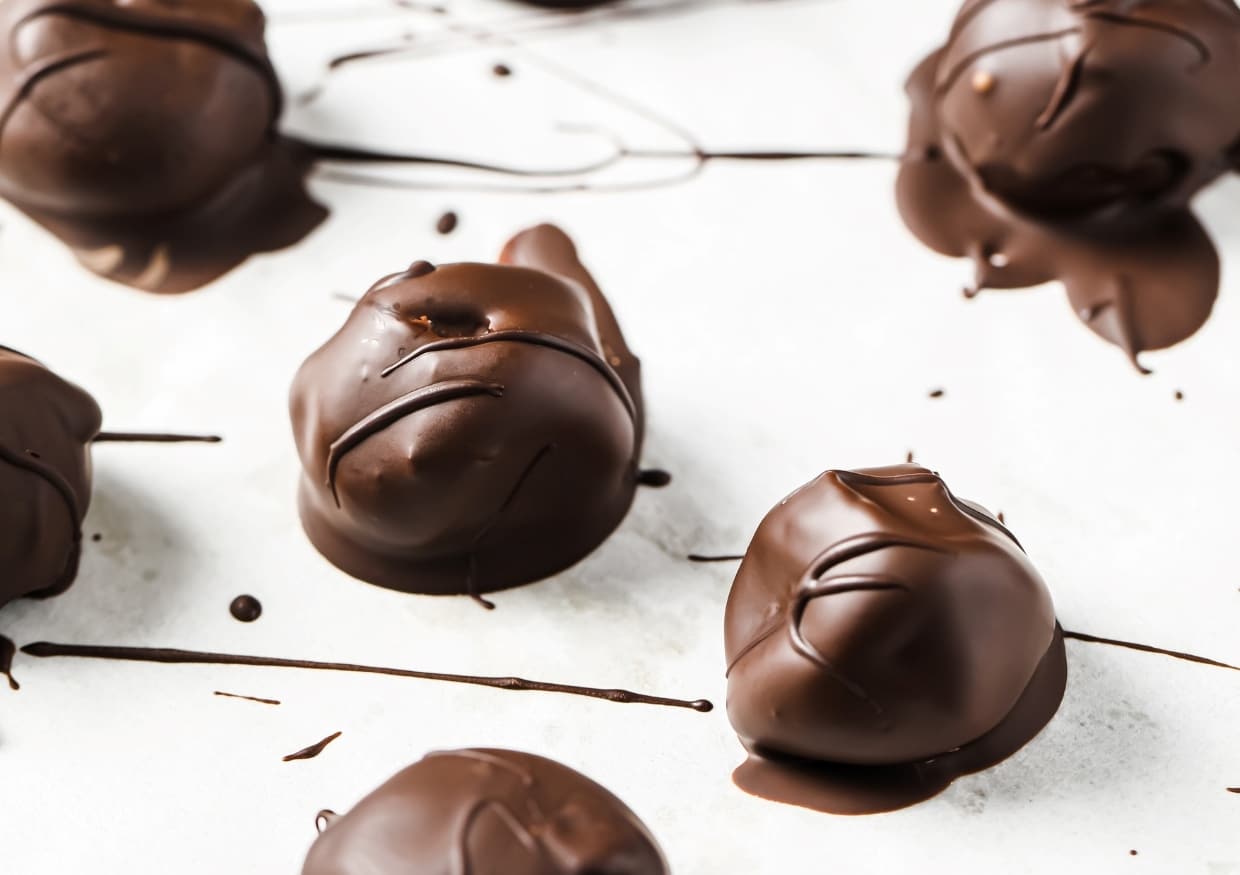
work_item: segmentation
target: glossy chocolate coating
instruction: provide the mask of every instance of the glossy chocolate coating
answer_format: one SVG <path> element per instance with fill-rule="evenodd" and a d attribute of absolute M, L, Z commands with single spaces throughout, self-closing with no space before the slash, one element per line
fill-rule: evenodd
<path fill-rule="evenodd" d="M 1231 0 L 971 0 L 961 9 L 945 46 L 920 65 L 908 83 L 914 113 L 899 186 L 900 209 L 911 229 L 928 245 L 944 254 L 972 257 L 978 269 L 974 292 L 984 288 L 1020 288 L 1058 279 L 1066 285 L 1072 307 L 1093 331 L 1123 348 L 1135 362 L 1138 352 L 1170 346 L 1193 334 L 1208 318 L 1218 291 L 1218 258 L 1211 241 L 1187 208 L 1194 194 L 1235 166 L 1240 138 L 1240 109 L 1233 98 L 1240 86 L 1240 13 Z"/>
<path fill-rule="evenodd" d="M 314 158 L 304 148 L 278 138 L 275 126 L 282 104 L 281 90 L 264 45 L 264 16 L 253 0 L 4 0 L 0 10 L 0 194 L 70 246 L 85 267 L 118 282 L 155 292 L 181 292 L 205 284 L 255 253 L 280 248 L 299 240 L 325 217 L 325 211 L 309 199 L 302 184 Z"/>
<path fill-rule="evenodd" d="M 726 611 L 726 650 L 729 668 L 728 715 L 742 741 L 755 757 L 811 764 L 883 767 L 928 762 L 983 740 L 1016 711 L 1048 657 L 1062 665 L 1063 648 L 1049 591 L 1013 536 L 988 513 L 953 496 L 936 474 L 912 464 L 857 471 L 830 471 L 785 499 L 762 521 L 738 573 Z M 1052 668 L 1035 695 L 1044 701 L 1014 747 L 1033 737 L 1056 710 L 1065 679 Z M 864 783 L 864 769 L 849 774 Z"/>
<path fill-rule="evenodd" d="M 362 580 L 408 592 L 476 595 L 535 581 L 568 567 L 592 551 L 622 521 L 633 499 L 643 432 L 639 362 L 629 351 L 608 305 L 577 257 L 571 241 L 557 228 L 541 226 L 518 235 L 505 248 L 500 265 L 415 263 L 408 271 L 383 279 L 361 300 L 341 331 L 303 365 L 292 386 L 291 413 L 302 468 L 300 511 L 308 536 L 330 561 Z"/>
<path fill-rule="evenodd" d="M 280 92 L 263 44 L 264 15 L 251 0 L 138 0 L 126 4 L 109 0 L 7 0 L 0 8 L 0 29 L 5 37 L 0 63 L 0 194 L 24 207 L 77 216 L 110 216 L 168 212 L 195 204 L 227 183 L 265 147 L 280 107 Z"/>
<path fill-rule="evenodd" d="M 667 867 L 657 843 L 636 815 L 606 789 L 570 768 L 543 757 L 505 750 L 472 749 L 434 753 L 399 773 L 360 802 L 350 813 L 331 822 L 309 852 L 302 875 L 626 875 L 666 875 Z"/>
<path fill-rule="evenodd" d="M 944 148 L 962 172 L 976 176 L 982 187 L 1015 209 L 1037 216 L 1131 221 L 1143 208 L 1183 207 L 1197 190 L 1230 169 L 1229 151 L 1240 143 L 1240 109 L 1233 98 L 1240 85 L 1240 12 L 1230 0 L 973 0 L 963 6 L 936 66 L 934 86 Z"/>
<path fill-rule="evenodd" d="M 81 524 L 91 497 L 90 443 L 101 427 L 101 412 L 91 396 L 63 380 L 36 361 L 0 346 L 0 497 L 0 606 L 20 597 L 50 597 L 64 592 L 76 578 L 82 538 Z"/>

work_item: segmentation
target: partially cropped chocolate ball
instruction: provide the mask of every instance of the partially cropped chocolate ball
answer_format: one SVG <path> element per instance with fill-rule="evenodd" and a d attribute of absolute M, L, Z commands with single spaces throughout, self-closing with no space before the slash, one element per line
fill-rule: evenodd
<path fill-rule="evenodd" d="M 1183 206 L 1196 191 L 1231 168 L 1230 151 L 1240 144 L 1240 108 L 1234 98 L 1240 83 L 1240 12 L 1231 0 L 996 0 L 973 0 L 963 6 L 934 68 L 934 97 L 941 122 L 941 142 L 948 157 L 995 196 L 1016 209 L 1038 217 L 1078 220 L 1109 210 L 1108 220 L 1131 220 L 1130 211 L 1150 207 Z"/>
<path fill-rule="evenodd" d="M 1140 371 L 1139 353 L 1173 346 L 1194 334 L 1208 320 L 1219 290 L 1220 264 L 1214 244 L 1189 207 L 1194 194 L 1238 165 L 1240 144 L 1240 11 L 1231 0 L 969 0 L 959 13 L 943 48 L 924 59 L 907 82 L 913 112 L 898 185 L 899 210 L 912 232 L 941 254 L 972 259 L 976 274 L 965 294 L 1063 281 L 1073 311 L 1091 330 L 1120 347 Z"/>
<path fill-rule="evenodd" d="M 636 815 L 606 789 L 568 767 L 538 756 L 502 750 L 471 749 L 432 754 L 393 777 L 342 818 L 331 820 L 308 854 L 302 875 L 456 875 L 666 875 L 668 870 L 657 843 Z"/>
<path fill-rule="evenodd" d="M 983 509 L 955 497 L 936 474 L 914 465 L 851 471 L 829 471 L 784 500 L 762 521 L 735 580 L 726 611 L 729 719 L 753 757 L 736 775 L 740 785 L 761 795 L 824 809 L 854 813 L 897 807 L 938 791 L 958 774 L 982 768 L 1009 755 L 1034 736 L 1057 710 L 1065 682 L 1064 650 L 1050 594 L 1014 537 Z"/>
<path fill-rule="evenodd" d="M 302 366 L 291 389 L 291 415 L 303 472 L 300 487 L 300 513 L 309 538 L 330 561 L 360 579 L 405 592 L 478 595 L 535 581 L 567 568 L 594 550 L 624 518 L 634 496 L 643 427 L 638 360 L 629 351 L 606 301 L 578 259 L 572 243 L 559 229 L 544 225 L 519 234 L 507 246 L 499 264 L 415 265 L 378 283 L 362 299 L 340 332 Z"/>
<path fill-rule="evenodd" d="M 22 597 L 45 598 L 63 593 L 76 579 L 81 549 L 81 524 L 91 498 L 91 468 L 90 445 L 101 425 L 101 412 L 92 398 L 82 390 L 58 377 L 37 361 L 0 346 L 0 606 Z"/>
<path fill-rule="evenodd" d="M 264 46 L 264 16 L 251 0 L 6 0 L 0 7 L 0 32 L 5 37 L 0 54 L 0 194 L 25 208 L 75 216 L 126 216 L 179 210 L 198 203 L 223 187 L 265 148 L 280 107 L 280 90 Z"/>

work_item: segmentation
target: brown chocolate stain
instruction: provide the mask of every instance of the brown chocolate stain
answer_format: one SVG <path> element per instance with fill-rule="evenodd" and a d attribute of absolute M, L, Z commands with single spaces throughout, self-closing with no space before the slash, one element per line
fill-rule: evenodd
<path fill-rule="evenodd" d="M 40 642 L 22 647 L 21 652 L 40 658 L 69 657 L 164 664 L 227 665 L 284 668 L 378 675 L 480 686 L 516 692 L 532 691 L 563 694 L 602 700 L 620 704 L 640 704 L 692 710 L 701 713 L 713 711 L 713 704 L 706 700 L 683 700 L 649 695 L 621 689 L 598 688 L 538 681 L 514 677 L 490 677 L 439 673 L 347 663 L 327 662 L 172 649 L 114 646 L 81 645 Z"/>
<path fill-rule="evenodd" d="M 642 486 L 654 488 L 663 488 L 671 484 L 673 479 L 672 475 L 667 471 L 659 469 L 643 469 L 638 472 L 637 479 L 638 484 Z"/>
<path fill-rule="evenodd" d="M 458 215 L 455 212 L 449 211 L 440 216 L 436 224 L 436 229 L 439 234 L 444 235 L 450 234 L 458 227 L 459 221 Z"/>
<path fill-rule="evenodd" d="M 314 744 L 293 753 L 287 755 L 282 758 L 282 762 L 288 762 L 313 759 L 319 756 L 328 746 L 342 735 L 342 731 L 337 731 Z"/>

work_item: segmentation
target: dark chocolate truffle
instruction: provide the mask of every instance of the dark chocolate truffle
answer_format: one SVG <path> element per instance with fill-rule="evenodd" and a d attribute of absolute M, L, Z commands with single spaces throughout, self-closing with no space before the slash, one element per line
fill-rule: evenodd
<path fill-rule="evenodd" d="M 1193 194 L 1235 166 L 1240 136 L 1240 109 L 1233 98 L 1240 85 L 1240 11 L 1228 0 L 969 0 L 959 14 L 945 46 L 920 65 L 908 83 L 914 114 L 899 189 L 900 207 L 909 226 L 929 246 L 948 255 L 972 257 L 978 267 L 975 288 L 1018 288 L 1058 279 L 1066 284 L 1073 308 L 1091 328 L 1135 357 L 1142 350 L 1169 347 L 1194 333 L 1208 317 L 1218 290 L 1218 259 L 1212 243 L 1187 208 Z"/>
<path fill-rule="evenodd" d="M 12 350 L 0 347 L 0 497 L 0 606 L 20 597 L 44 598 L 60 594 L 71 585 L 77 574 L 82 538 L 81 525 L 91 497 L 91 467 L 90 444 L 101 426 L 101 413 L 95 401 L 81 389 L 61 379 L 38 362 Z"/>
<path fill-rule="evenodd" d="M 251 252 L 269 246 L 283 233 L 270 227 L 290 218 L 294 239 L 322 216 L 292 218 L 306 205 L 290 196 L 290 213 L 281 216 L 276 190 L 301 186 L 274 132 L 281 105 L 281 90 L 265 48 L 263 13 L 252 0 L 5 0 L 0 11 L 0 194 L 70 243 L 87 266 L 116 279 L 157 291 L 181 290 L 213 273 L 203 262 L 238 261 L 241 257 L 215 238 L 249 236 Z"/>
<path fill-rule="evenodd" d="M 1066 678 L 1064 650 L 1049 591 L 1012 534 L 989 513 L 953 495 L 937 475 L 913 464 L 857 471 L 830 471 L 785 499 L 761 523 L 738 574 L 727 605 L 728 715 L 752 759 L 736 775 L 739 785 L 757 794 L 825 810 L 852 813 L 896 808 L 936 793 L 957 776 L 1004 759 L 1038 733 L 1059 707 Z"/>
<path fill-rule="evenodd" d="M 509 751 L 477 749 L 435 753 L 403 771 L 360 802 L 349 814 L 331 821 L 309 852 L 302 875 L 457 875 L 666 875 L 668 869 L 657 843 L 637 816 L 606 789 L 568 767 L 542 757 Z"/>
<path fill-rule="evenodd" d="M 291 389 L 291 414 L 303 471 L 300 487 L 300 513 L 309 538 L 332 563 L 363 580 L 405 592 L 478 595 L 535 581 L 567 568 L 594 550 L 624 518 L 634 496 L 643 431 L 639 362 L 627 348 L 613 313 L 562 231 L 542 225 L 518 235 L 505 248 L 500 265 L 458 264 L 435 267 L 423 261 L 378 283 L 362 299 L 340 332 L 302 366 Z"/>

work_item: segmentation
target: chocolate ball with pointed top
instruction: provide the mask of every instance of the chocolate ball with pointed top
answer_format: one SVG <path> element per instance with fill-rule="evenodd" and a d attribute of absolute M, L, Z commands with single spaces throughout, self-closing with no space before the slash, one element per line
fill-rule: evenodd
<path fill-rule="evenodd" d="M 1229 0 L 972 0 L 963 6 L 935 66 L 933 93 L 946 155 L 990 193 L 1017 211 L 1048 219 L 1131 221 L 1135 210 L 1184 206 L 1195 192 L 1230 169 L 1229 150 L 1240 144 L 1240 111 L 1233 96 L 1240 87 L 1240 10 Z"/>
<path fill-rule="evenodd" d="M 269 142 L 282 97 L 265 46 L 263 12 L 249 0 L 5 0 L 0 13 L 0 194 L 27 210 L 75 218 L 149 215 L 180 211 L 208 199 L 252 163 Z"/>
<path fill-rule="evenodd" d="M 522 233 L 507 245 L 499 265 L 415 263 L 408 271 L 383 279 L 366 294 L 339 333 L 303 365 L 292 387 L 291 414 L 303 471 L 300 489 L 300 514 L 311 541 L 334 564 L 363 580 L 406 592 L 477 595 L 532 582 L 570 566 L 594 550 L 624 518 L 634 495 L 643 428 L 638 360 L 629 352 L 608 304 L 580 262 L 569 238 L 556 228 L 543 226 Z"/>
<path fill-rule="evenodd" d="M 0 606 L 21 597 L 43 598 L 60 594 L 72 584 L 77 574 L 81 545 L 81 524 L 91 497 L 91 468 L 90 445 L 101 425 L 101 413 L 95 401 L 82 390 L 60 378 L 37 361 L 0 346 Z"/>
<path fill-rule="evenodd" d="M 666 875 L 668 869 L 657 843 L 637 816 L 605 788 L 570 768 L 546 758 L 506 750 L 472 749 L 435 753 L 403 771 L 365 798 L 348 815 L 331 821 L 309 852 L 302 875 L 445 875 L 468 872 L 472 875 Z"/>
<path fill-rule="evenodd" d="M 737 576 L 727 606 L 728 716 L 746 747 L 757 757 L 800 763 L 873 767 L 916 763 L 944 756 L 979 742 L 1003 724 L 1029 695 L 1040 700 L 1031 717 L 1021 716 L 1016 748 L 1035 735 L 1056 710 L 1065 680 L 1048 662 L 1062 667 L 1063 648 L 1049 591 L 1013 536 L 983 509 L 955 497 L 936 474 L 912 464 L 886 468 L 827 472 L 780 503 L 761 523 Z"/>

